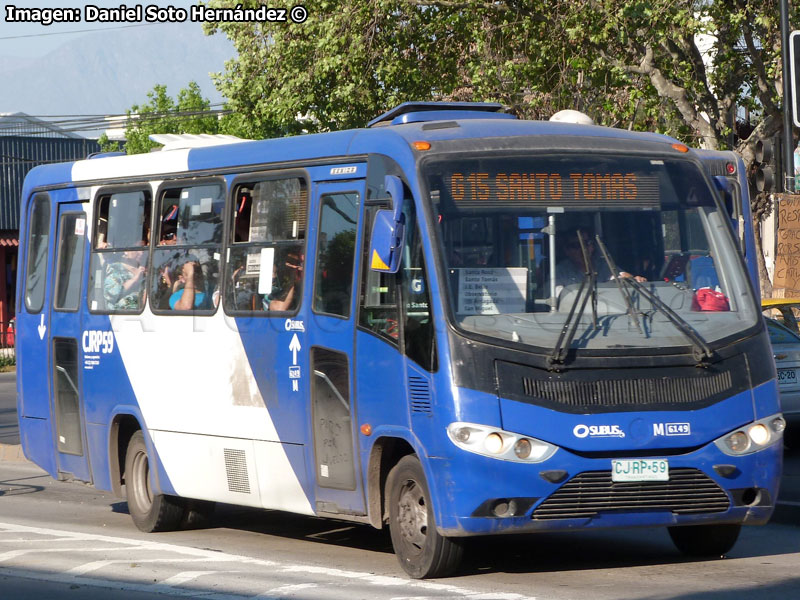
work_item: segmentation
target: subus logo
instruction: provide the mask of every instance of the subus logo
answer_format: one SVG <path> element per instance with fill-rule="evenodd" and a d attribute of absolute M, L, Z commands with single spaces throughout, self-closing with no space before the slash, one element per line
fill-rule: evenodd
<path fill-rule="evenodd" d="M 304 322 L 299 320 L 286 319 L 285 324 L 285 331 L 296 331 L 305 332 Z"/>
<path fill-rule="evenodd" d="M 573 432 L 574 435 L 579 438 L 594 437 L 615 437 L 624 438 L 625 434 L 618 425 L 609 425 L 589 426 L 582 424 L 580 424 L 574 427 Z"/>
<path fill-rule="evenodd" d="M 82 340 L 83 351 L 86 353 L 100 353 L 107 354 L 112 352 L 114 347 L 114 337 L 112 331 L 92 330 L 83 331 Z"/>
<path fill-rule="evenodd" d="M 686 436 L 691 435 L 691 428 L 690 423 L 653 423 L 653 436 Z"/>

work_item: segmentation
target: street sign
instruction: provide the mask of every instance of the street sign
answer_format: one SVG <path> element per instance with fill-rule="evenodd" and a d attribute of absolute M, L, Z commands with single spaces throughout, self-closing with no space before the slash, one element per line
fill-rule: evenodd
<path fill-rule="evenodd" d="M 790 66 L 792 102 L 791 101 L 793 123 L 796 127 L 800 127 L 800 36 L 800 31 L 793 31 L 790 35 L 789 45 L 790 59 Z"/>

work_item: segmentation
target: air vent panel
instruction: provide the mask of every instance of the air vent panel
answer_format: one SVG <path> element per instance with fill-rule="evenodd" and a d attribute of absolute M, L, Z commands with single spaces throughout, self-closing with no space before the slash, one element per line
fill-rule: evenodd
<path fill-rule="evenodd" d="M 244 450 L 236 449 L 226 449 L 224 451 L 224 457 L 229 491 L 234 492 L 249 494 L 251 493 L 248 474 L 246 454 Z"/>
<path fill-rule="evenodd" d="M 409 391 L 411 402 L 411 413 L 430 413 L 432 409 L 431 404 L 431 396 L 430 387 L 427 380 L 421 377 L 410 375 L 408 381 Z"/>

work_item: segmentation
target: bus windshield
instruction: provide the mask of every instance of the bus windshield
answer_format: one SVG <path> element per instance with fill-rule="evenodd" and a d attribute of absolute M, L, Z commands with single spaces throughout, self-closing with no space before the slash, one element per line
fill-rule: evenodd
<path fill-rule="evenodd" d="M 574 331 L 567 346 L 577 349 L 598 350 L 635 348 L 666 349 L 713 343 L 757 324 L 758 311 L 726 219 L 698 165 L 686 159 L 581 153 L 480 158 L 472 156 L 432 158 L 421 166 L 433 210 L 455 324 L 464 332 L 551 350 L 566 327 Z"/>

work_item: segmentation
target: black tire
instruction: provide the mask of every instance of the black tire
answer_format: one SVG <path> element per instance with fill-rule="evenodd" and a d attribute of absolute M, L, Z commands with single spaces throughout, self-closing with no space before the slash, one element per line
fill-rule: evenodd
<path fill-rule="evenodd" d="M 389 473 L 386 484 L 386 499 L 389 509 L 389 526 L 393 548 L 399 562 L 407 574 L 416 579 L 423 578 L 443 577 L 454 572 L 460 564 L 463 554 L 462 542 L 441 536 L 437 531 L 429 491 L 422 467 L 417 457 L 411 454 L 402 458 Z"/>
<path fill-rule="evenodd" d="M 178 498 L 159 494 L 153 494 L 150 483 L 150 476 L 149 459 L 143 433 L 139 430 L 133 434 L 127 448 L 125 464 L 125 480 L 126 494 L 129 512 L 137 528 L 145 532 L 170 531 L 179 527 L 184 516 L 185 506 Z"/>
<path fill-rule="evenodd" d="M 701 557 L 723 556 L 731 550 L 737 541 L 741 527 L 739 524 L 719 524 L 717 525 L 700 525 L 668 527 L 669 534 L 673 542 L 680 552 L 688 556 Z"/>

